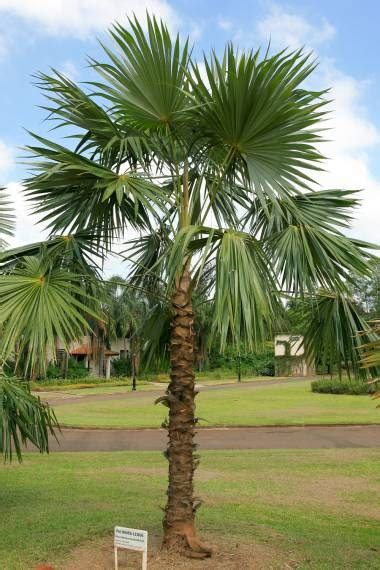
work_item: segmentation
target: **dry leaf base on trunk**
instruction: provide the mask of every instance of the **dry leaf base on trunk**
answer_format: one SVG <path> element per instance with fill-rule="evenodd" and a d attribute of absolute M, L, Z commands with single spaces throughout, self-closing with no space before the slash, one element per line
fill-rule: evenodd
<path fill-rule="evenodd" d="M 172 307 L 173 315 L 170 345 L 171 357 L 171 379 L 166 396 L 163 399 L 169 408 L 169 418 L 167 427 L 169 439 L 166 455 L 169 462 L 169 475 L 168 496 L 163 523 L 164 531 L 163 548 L 178 550 L 190 556 L 199 557 L 211 556 L 212 548 L 202 543 L 197 536 L 195 526 L 195 512 L 201 502 L 193 497 L 193 475 L 199 461 L 194 454 L 196 446 L 194 442 L 195 428 L 195 399 L 196 395 L 194 377 L 194 331 L 193 327 L 194 319 L 190 290 L 190 277 L 189 272 L 185 270 L 172 297 Z"/>

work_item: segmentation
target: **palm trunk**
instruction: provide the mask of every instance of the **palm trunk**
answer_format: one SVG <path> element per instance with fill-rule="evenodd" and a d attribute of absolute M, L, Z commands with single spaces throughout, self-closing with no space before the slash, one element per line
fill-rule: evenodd
<path fill-rule="evenodd" d="M 195 515 L 197 503 L 193 495 L 193 475 L 197 465 L 197 459 L 194 455 L 195 415 L 194 362 L 194 336 L 193 325 L 194 321 L 190 290 L 190 277 L 189 270 L 185 269 L 173 294 L 171 303 L 173 315 L 170 348 L 171 369 L 170 382 L 165 400 L 169 408 L 167 457 L 169 462 L 169 484 L 167 494 L 168 498 L 163 522 L 164 530 L 163 547 L 179 550 L 187 550 L 197 556 L 203 557 L 211 555 L 211 550 L 200 542 L 196 537 L 195 524 Z"/>

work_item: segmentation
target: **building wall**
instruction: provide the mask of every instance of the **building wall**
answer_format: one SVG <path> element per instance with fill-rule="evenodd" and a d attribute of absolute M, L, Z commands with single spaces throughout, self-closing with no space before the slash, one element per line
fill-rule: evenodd
<path fill-rule="evenodd" d="M 90 354 L 84 358 L 84 364 L 89 370 L 91 375 L 95 376 L 104 375 L 106 366 L 105 363 L 108 357 L 111 361 L 115 358 L 126 355 L 125 353 L 129 351 L 130 347 L 130 341 L 126 338 L 119 338 L 115 339 L 111 342 L 110 351 L 120 353 L 117 355 L 105 356 L 103 370 L 100 370 L 101 367 L 99 359 L 99 343 L 97 342 L 97 338 L 90 335 L 86 335 L 71 343 L 69 347 L 70 352 L 79 349 L 83 347 L 87 349 Z M 64 345 L 58 338 L 56 346 L 57 351 L 64 350 Z"/>
<path fill-rule="evenodd" d="M 112 340 L 110 348 L 112 351 L 119 352 L 119 355 L 121 351 L 129 352 L 130 348 L 130 340 L 127 338 L 119 338 Z"/>
<path fill-rule="evenodd" d="M 314 364 L 307 361 L 305 354 L 303 343 L 303 335 L 298 335 L 280 334 L 275 336 L 275 340 L 274 344 L 275 350 L 275 376 L 303 377 L 310 376 L 315 374 L 315 368 Z"/>

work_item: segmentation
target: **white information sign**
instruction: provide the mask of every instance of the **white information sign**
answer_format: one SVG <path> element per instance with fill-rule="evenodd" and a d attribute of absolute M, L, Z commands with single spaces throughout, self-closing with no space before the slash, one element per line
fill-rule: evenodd
<path fill-rule="evenodd" d="M 148 535 L 148 531 L 117 526 L 115 527 L 114 538 L 115 566 L 115 570 L 118 570 L 118 548 L 127 549 L 135 551 L 142 552 L 142 570 L 147 570 L 147 557 Z"/>

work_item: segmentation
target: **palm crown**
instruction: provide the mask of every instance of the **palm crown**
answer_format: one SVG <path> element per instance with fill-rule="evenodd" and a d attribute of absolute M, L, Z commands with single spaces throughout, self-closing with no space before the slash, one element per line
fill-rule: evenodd
<path fill-rule="evenodd" d="M 116 24 L 110 33 L 118 48 L 116 53 L 105 47 L 108 63 L 91 62 L 100 79 L 89 84 L 90 89 L 85 91 L 57 72 L 50 76 L 41 73 L 38 82 L 47 95 L 50 117 L 62 127 L 76 128 L 78 143 L 74 150 L 35 136 L 39 146 L 29 146 L 35 172 L 26 182 L 26 192 L 52 233 L 74 232 L 96 228 L 107 248 L 130 227 L 140 230 L 140 237 L 127 243 L 135 279 L 152 279 L 152 275 L 163 277 L 171 285 L 191 257 L 194 281 L 199 278 L 205 266 L 212 262 L 216 269 L 214 325 L 224 345 L 227 335 L 243 337 L 250 343 L 263 339 L 279 308 L 278 289 L 301 293 L 321 287 L 343 289 L 353 270 L 362 274 L 368 271 L 365 244 L 346 238 L 337 228 L 346 226 L 350 211 L 358 202 L 351 192 L 336 190 L 312 192 L 313 176 L 321 167 L 322 156 L 317 148 L 321 141 L 320 122 L 326 114 L 324 92 L 309 92 L 301 86 L 316 65 L 300 51 L 261 56 L 260 52 L 237 53 L 230 45 L 221 60 L 214 54 L 200 65 L 193 62 L 188 43 L 182 44 L 178 37 L 173 41 L 164 25 L 148 17 L 146 34 L 137 21 L 130 21 L 130 31 Z"/>

